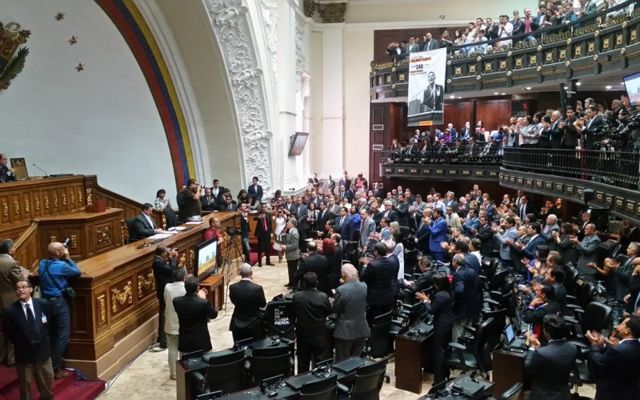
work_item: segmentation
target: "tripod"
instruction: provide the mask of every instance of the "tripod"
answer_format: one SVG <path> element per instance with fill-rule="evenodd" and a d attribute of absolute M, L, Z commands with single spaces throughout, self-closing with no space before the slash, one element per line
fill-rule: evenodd
<path fill-rule="evenodd" d="M 228 234 L 228 243 L 222 253 L 222 265 L 225 283 L 225 295 L 223 308 L 226 312 L 226 306 L 228 302 L 230 280 L 231 278 L 231 269 L 232 265 L 235 265 L 236 273 L 243 261 L 243 255 L 237 243 L 236 238 L 240 235 L 234 234 Z"/>

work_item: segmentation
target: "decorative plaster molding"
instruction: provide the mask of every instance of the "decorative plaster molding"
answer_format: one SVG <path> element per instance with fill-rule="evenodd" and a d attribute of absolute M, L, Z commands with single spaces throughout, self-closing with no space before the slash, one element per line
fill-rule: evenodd
<path fill-rule="evenodd" d="M 306 50 L 305 41 L 306 23 L 305 19 L 300 16 L 296 14 L 295 21 L 295 40 L 296 62 L 296 71 L 297 75 L 299 75 L 306 70 Z"/>
<path fill-rule="evenodd" d="M 203 182 L 209 182 L 213 179 L 210 175 L 211 169 L 202 120 L 200 112 L 191 83 L 178 46 L 162 13 L 156 3 L 142 0 L 136 0 L 135 3 L 154 35 L 174 83 L 174 86 L 180 102 L 187 127 L 196 171 L 196 178 Z"/>
<path fill-rule="evenodd" d="M 272 72 L 272 78 L 276 87 L 278 83 L 278 59 L 277 55 L 278 43 L 278 33 L 277 28 L 279 19 L 278 12 L 278 4 L 273 0 L 259 0 L 259 7 L 265 29 L 267 46 Z"/>
<path fill-rule="evenodd" d="M 263 72 L 258 63 L 257 53 L 251 31 L 247 7 L 242 4 L 242 0 L 207 0 L 205 3 L 217 41 L 222 52 L 225 66 L 230 82 L 240 129 L 242 153 L 244 157 L 245 169 L 245 177 L 247 181 L 253 176 L 257 176 L 266 191 L 270 190 L 273 182 L 272 178 L 271 149 L 272 133 L 269 127 L 265 101 Z"/>

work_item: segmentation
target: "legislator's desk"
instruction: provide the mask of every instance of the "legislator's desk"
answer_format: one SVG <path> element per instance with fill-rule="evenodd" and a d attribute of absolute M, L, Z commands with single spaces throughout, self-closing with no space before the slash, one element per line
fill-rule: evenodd
<path fill-rule="evenodd" d="M 141 245 L 150 241 L 139 241 L 103 253 L 78 263 L 82 275 L 72 284 L 78 294 L 71 305 L 71 337 L 67 353 L 67 366 L 81 368 L 85 374 L 92 378 L 98 377 L 106 380 L 114 376 L 118 371 L 156 340 L 158 307 L 152 263 L 156 247 L 160 245 L 175 248 L 179 253 L 179 264 L 191 270 L 195 260 L 194 247 L 203 241 L 203 232 L 208 226 L 208 219 L 212 217 L 207 215 L 201 225 L 185 225 L 189 230 L 179 232 L 161 242 L 140 248 Z M 238 213 L 233 212 L 213 213 L 220 219 L 223 226 L 239 227 Z"/>
<path fill-rule="evenodd" d="M 433 330 L 431 329 L 424 334 L 412 335 L 404 333 L 397 336 L 395 342 L 395 365 L 396 387 L 400 389 L 409 391 L 420 394 L 422 389 L 422 377 L 423 368 L 427 371 L 431 371 L 430 359 L 429 355 L 432 342 Z"/>
<path fill-rule="evenodd" d="M 492 380 L 495 385 L 493 389 L 493 395 L 497 398 L 506 390 L 518 382 L 525 384 L 524 361 L 526 353 L 499 349 L 492 352 L 493 359 L 492 366 Z M 519 400 L 524 398 L 523 394 L 520 394 Z"/>

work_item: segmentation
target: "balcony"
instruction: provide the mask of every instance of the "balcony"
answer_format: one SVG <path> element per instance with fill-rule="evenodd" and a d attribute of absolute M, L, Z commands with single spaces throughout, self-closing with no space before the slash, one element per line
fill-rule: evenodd
<path fill-rule="evenodd" d="M 538 149 L 524 148 L 504 148 L 503 162 L 499 174 L 499 184 L 503 186 L 554 197 L 561 197 L 580 203 L 584 203 L 592 207 L 609 209 L 612 214 L 640 223 L 640 179 L 639 175 L 640 155 L 635 153 L 602 151 Z"/>
<path fill-rule="evenodd" d="M 452 47 L 447 63 L 446 93 L 492 91 L 517 87 L 546 85 L 549 90 L 553 84 L 579 78 L 587 79 L 599 74 L 598 79 L 606 78 L 619 81 L 625 70 L 632 66 L 640 64 L 640 1 L 632 0 L 591 16 L 582 18 L 572 24 L 555 26 L 536 31 L 536 41 L 528 41 L 525 34 L 512 37 L 515 45 L 507 50 L 499 50 L 481 54 L 472 52 L 468 48 L 480 45 Z M 371 62 L 370 97 L 372 101 L 406 101 L 408 89 L 408 60 Z M 635 6 L 633 13 L 627 13 L 628 7 Z M 482 43 L 492 44 L 496 41 Z"/>

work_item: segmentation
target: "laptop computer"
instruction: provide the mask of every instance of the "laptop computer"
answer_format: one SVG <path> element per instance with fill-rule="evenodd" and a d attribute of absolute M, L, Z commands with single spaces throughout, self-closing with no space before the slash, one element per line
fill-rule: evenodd
<path fill-rule="evenodd" d="M 525 338 L 520 337 L 516 337 L 516 333 L 512 324 L 507 324 L 504 331 L 506 339 L 505 342 L 505 348 L 511 350 L 526 350 L 528 347 L 526 343 Z"/>

